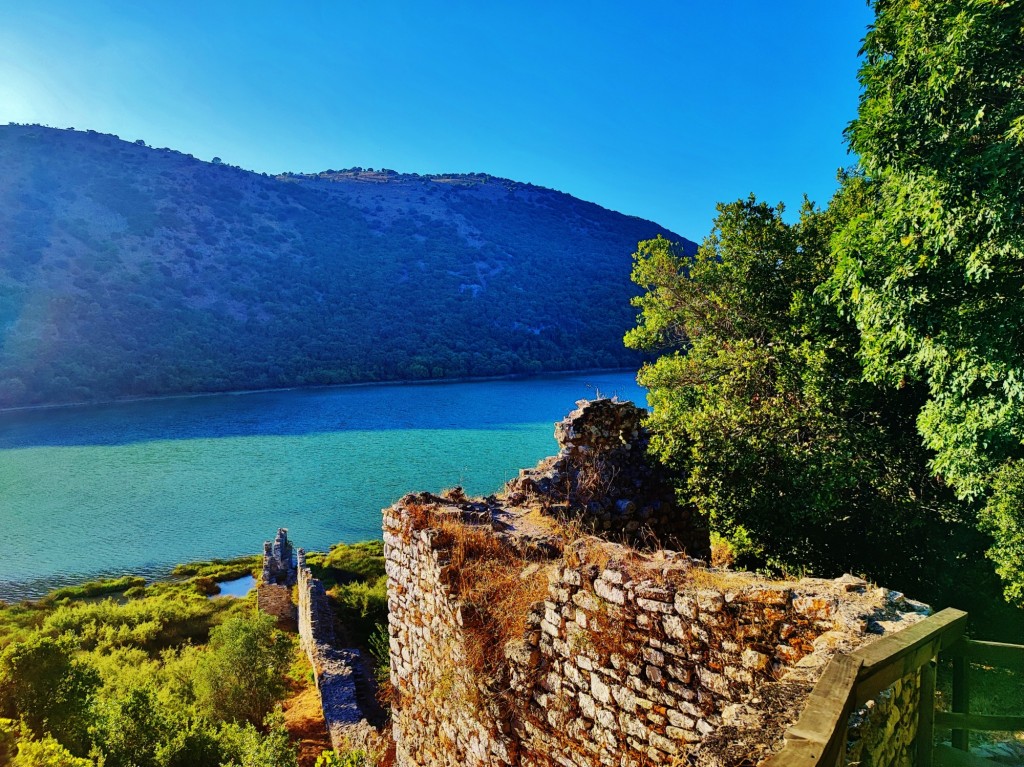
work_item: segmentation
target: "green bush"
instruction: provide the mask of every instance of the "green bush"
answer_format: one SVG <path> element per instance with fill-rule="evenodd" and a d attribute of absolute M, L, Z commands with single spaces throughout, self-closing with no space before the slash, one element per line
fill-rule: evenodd
<path fill-rule="evenodd" d="M 273 628 L 273 620 L 261 615 L 251 616 L 251 602 L 244 600 L 210 600 L 197 593 L 196 582 L 212 578 L 209 562 L 189 568 L 196 576 L 186 581 L 129 586 L 132 601 L 92 600 L 98 591 L 93 584 L 62 590 L 61 597 L 0 607 L 0 716 L 12 718 L 0 720 L 0 763 L 37 767 L 92 767 L 94 763 L 110 767 L 288 767 L 296 762 L 280 717 L 262 718 L 286 693 L 284 676 L 293 655 L 291 640 Z M 116 588 L 139 581 L 125 578 Z"/>
<path fill-rule="evenodd" d="M 381 576 L 371 582 L 359 581 L 338 585 L 329 592 L 340 620 L 355 642 L 361 646 L 368 648 L 371 636 L 377 627 L 386 623 L 388 614 L 387 597 L 387 576 Z"/>
<path fill-rule="evenodd" d="M 327 585 L 376 580 L 385 575 L 383 548 L 383 540 L 372 540 L 351 544 L 340 543 L 333 547 L 326 555 L 313 553 L 307 556 L 307 563 L 314 571 L 316 576 L 322 579 Z"/>
<path fill-rule="evenodd" d="M 40 735 L 49 732 L 70 749 L 82 753 L 87 749 L 87 730 L 91 699 L 100 684 L 100 676 L 91 664 L 73 657 L 73 646 L 68 640 L 36 635 L 25 642 L 12 644 L 0 654 L 0 714 L 12 718 L 21 718 L 33 734 Z"/>
<path fill-rule="evenodd" d="M 34 740 L 27 738 L 19 739 L 17 746 L 17 754 L 10 763 L 10 767 L 96 767 L 92 759 L 76 757 L 58 741 L 51 736 L 47 735 L 40 740 Z"/>
<path fill-rule="evenodd" d="M 125 592 L 130 589 L 144 587 L 146 583 L 145 578 L 134 576 L 125 576 L 115 579 L 93 581 L 78 585 L 59 588 L 48 594 L 44 601 L 53 602 L 69 599 L 80 599 Z"/>
<path fill-rule="evenodd" d="M 230 722 L 248 722 L 258 726 L 285 692 L 285 676 L 291 663 L 292 639 L 275 628 L 276 622 L 271 616 L 260 613 L 250 617 L 233 616 L 210 632 L 209 644 L 199 659 L 195 672 L 195 690 L 199 709 L 212 719 Z"/>
<path fill-rule="evenodd" d="M 265 734 L 260 732 L 251 724 L 228 723 L 221 728 L 220 738 L 223 751 L 227 759 L 223 767 L 295 767 L 297 760 L 296 748 L 292 745 L 288 733 L 285 728 L 283 715 L 278 711 L 268 715 L 263 723 Z"/>
<path fill-rule="evenodd" d="M 317 759 L 315 767 L 370 767 L 371 762 L 366 751 L 362 749 L 355 749 L 351 750 L 347 750 L 342 754 L 338 754 L 332 751 L 324 751 Z"/>

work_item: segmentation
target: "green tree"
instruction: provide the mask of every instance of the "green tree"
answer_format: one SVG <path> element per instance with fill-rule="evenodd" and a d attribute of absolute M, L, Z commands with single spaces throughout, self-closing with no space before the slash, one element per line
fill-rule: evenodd
<path fill-rule="evenodd" d="M 34 735 L 49 733 L 75 753 L 85 753 L 88 743 L 86 734 L 91 700 L 100 683 L 99 675 L 88 663 L 74 658 L 73 649 L 67 642 L 36 634 L 25 641 L 9 645 L 0 656 L 0 713 L 13 718 L 22 718 Z"/>
<path fill-rule="evenodd" d="M 860 353 L 867 379 L 900 389 L 922 382 L 929 393 L 915 424 L 934 455 L 931 466 L 965 499 L 986 498 L 981 522 L 996 540 L 989 553 L 996 562 L 1009 598 L 1024 603 L 1024 569 L 1020 565 L 1024 542 L 1024 492 L 1019 478 L 1024 448 L 1024 184 L 1024 3 L 1014 0 L 876 0 L 876 21 L 866 38 L 860 80 L 863 87 L 858 117 L 849 127 L 848 138 L 872 184 L 865 211 L 852 219 L 834 242 L 838 260 L 832 290 L 861 330 Z"/>
<path fill-rule="evenodd" d="M 251 724 L 228 723 L 221 727 L 221 743 L 224 750 L 230 757 L 223 767 L 295 767 L 297 760 L 296 750 L 285 727 L 283 714 L 279 711 L 269 714 L 263 724 L 266 732 L 262 734 Z"/>
<path fill-rule="evenodd" d="M 650 390 L 652 447 L 678 474 L 683 497 L 711 519 L 714 528 L 734 542 L 749 564 L 769 564 L 834 574 L 851 569 L 928 596 L 955 588 L 954 577 L 938 572 L 935 563 L 953 551 L 961 555 L 977 548 L 971 527 L 958 518 L 951 494 L 935 482 L 927 468 L 928 456 L 914 432 L 913 417 L 924 401 L 924 387 L 885 388 L 865 381 L 855 355 L 859 337 L 854 323 L 839 316 L 820 288 L 835 268 L 829 245 L 832 234 L 862 209 L 868 190 L 863 178 L 852 176 L 825 212 L 805 204 L 797 224 L 786 224 L 779 209 L 751 199 L 720 205 L 713 231 L 692 260 L 661 238 L 640 243 L 632 277 L 645 291 L 634 303 L 641 310 L 637 327 L 626 335 L 627 345 L 663 353 L 640 371 L 639 380 Z"/>
<path fill-rule="evenodd" d="M 246 722 L 259 725 L 283 694 L 285 687 L 284 675 L 290 665 L 292 644 L 287 635 L 276 629 L 274 618 L 261 613 L 251 616 L 233 616 L 212 630 L 207 650 L 199 658 L 195 672 L 195 690 L 199 709 L 215 720 Z"/>
<path fill-rule="evenodd" d="M 94 742 L 100 745 L 106 760 L 105 767 L 158 767 L 155 751 L 157 747 L 172 730 L 166 718 L 164 707 L 157 699 L 155 690 L 148 687 L 135 687 L 112 699 L 102 701 L 94 706 L 94 720 L 90 730 Z"/>
<path fill-rule="evenodd" d="M 220 767 L 224 761 L 218 731 L 209 721 L 204 718 L 181 720 L 167 738 L 155 747 L 155 761 L 161 767 Z"/>
<path fill-rule="evenodd" d="M 10 763 L 10 767 L 96 767 L 92 759 L 77 757 L 51 736 L 46 736 L 40 740 L 33 740 L 25 737 L 18 742 L 18 751 Z"/>

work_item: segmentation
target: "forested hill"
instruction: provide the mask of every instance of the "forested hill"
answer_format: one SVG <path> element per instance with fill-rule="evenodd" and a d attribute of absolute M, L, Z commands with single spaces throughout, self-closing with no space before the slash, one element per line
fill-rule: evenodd
<path fill-rule="evenodd" d="M 559 192 L 484 175 L 422 176 L 359 168 L 311 175 L 268 176 L 96 133 L 27 126 L 0 126 L 0 407 L 186 392 L 386 380 L 474 376 L 634 364 L 637 358 L 622 346 L 622 335 L 635 319 L 630 256 L 639 240 L 661 234 L 676 241 L 682 238 L 648 221 L 619 214 Z"/>

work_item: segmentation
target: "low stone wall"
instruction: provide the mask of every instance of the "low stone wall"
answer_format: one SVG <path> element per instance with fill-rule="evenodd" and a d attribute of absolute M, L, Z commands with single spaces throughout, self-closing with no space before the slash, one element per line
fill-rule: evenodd
<path fill-rule="evenodd" d="M 364 715 L 360 700 L 359 677 L 363 660 L 359 650 L 337 648 L 334 618 L 323 584 L 313 576 L 305 561 L 304 553 L 300 548 L 297 558 L 298 629 L 300 643 L 311 663 L 320 697 L 325 722 L 334 748 L 340 750 L 354 744 L 365 742 L 372 737 L 373 729 Z"/>
<path fill-rule="evenodd" d="M 292 600 L 291 589 L 287 586 L 260 582 L 257 587 L 257 603 L 259 610 L 278 619 L 279 625 L 288 624 L 296 619 L 296 609 Z"/>
<path fill-rule="evenodd" d="M 752 575 L 709 570 L 673 551 L 642 554 L 623 546 L 584 539 L 569 545 L 562 558 L 524 564 L 523 579 L 542 569 L 549 573 L 547 599 L 532 605 L 524 634 L 491 651 L 504 657 L 504 665 L 485 679 L 469 664 L 472 620 L 454 587 L 451 541 L 431 527 L 431 519 L 459 517 L 483 530 L 502 528 L 501 540 L 516 547 L 517 535 L 494 515 L 436 502 L 425 514 L 423 497 L 409 497 L 384 512 L 385 553 L 387 560 L 394 737 L 398 765 L 424 767 L 436 765 L 657 765 L 687 757 L 697 764 L 730 765 L 761 758 L 776 749 L 825 663 L 837 651 L 854 649 L 871 631 L 893 631 L 917 619 L 916 613 L 893 610 L 886 592 L 856 579 L 767 582 Z"/>

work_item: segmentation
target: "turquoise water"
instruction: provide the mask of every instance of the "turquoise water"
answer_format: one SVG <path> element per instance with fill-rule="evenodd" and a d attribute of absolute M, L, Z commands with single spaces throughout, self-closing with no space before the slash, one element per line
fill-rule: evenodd
<path fill-rule="evenodd" d="M 321 550 L 339 541 L 352 542 L 380 536 L 380 509 L 411 491 L 437 491 L 460 483 L 471 495 L 495 492 L 520 469 L 554 452 L 553 426 L 580 398 L 614 394 L 643 404 L 643 393 L 629 373 L 594 373 L 472 383 L 368 386 L 179 398 L 109 405 L 0 413 L 0 600 L 39 595 L 58 585 L 119 573 L 164 574 L 177 562 L 257 553 L 278 527 L 287 527 L 298 546 Z"/>
<path fill-rule="evenodd" d="M 210 597 L 211 599 L 219 597 L 225 597 L 244 598 L 256 585 L 256 579 L 250 575 L 246 575 L 239 578 L 220 582 L 218 585 L 220 589 L 219 593 Z"/>

